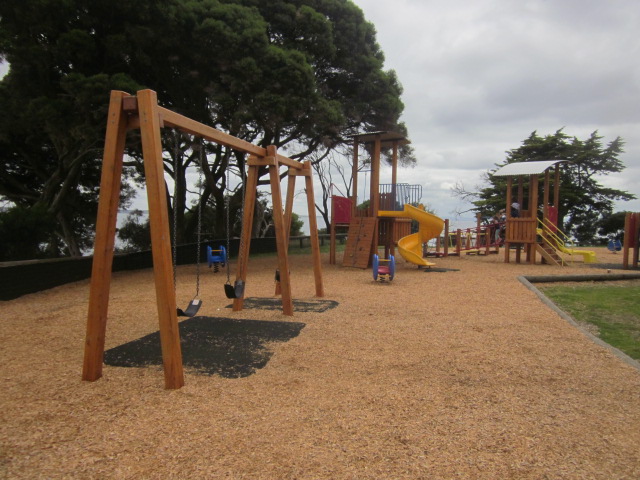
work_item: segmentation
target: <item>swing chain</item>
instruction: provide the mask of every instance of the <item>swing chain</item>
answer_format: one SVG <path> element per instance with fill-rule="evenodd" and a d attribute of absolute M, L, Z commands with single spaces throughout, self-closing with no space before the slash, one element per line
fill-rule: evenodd
<path fill-rule="evenodd" d="M 226 178 L 226 182 L 227 194 L 225 197 L 226 230 L 227 250 L 227 259 L 226 263 L 227 271 L 227 284 L 230 284 L 230 264 L 229 260 L 230 250 L 230 204 L 229 184 L 230 178 L 229 169 L 227 165 Z"/>
<path fill-rule="evenodd" d="M 201 139 L 199 157 L 199 183 L 198 208 L 197 231 L 196 263 L 196 298 L 199 298 L 200 282 L 200 264 L 201 242 L 202 211 L 203 178 L 203 168 L 205 155 L 204 154 L 204 144 Z"/>
<path fill-rule="evenodd" d="M 245 202 L 246 183 L 244 175 L 244 165 L 240 166 L 239 162 L 238 166 L 240 170 L 241 188 L 241 216 L 242 222 L 244 222 Z M 244 237 L 243 232 L 244 228 L 252 228 L 242 225 L 240 238 L 238 258 L 238 271 L 241 271 L 241 267 L 240 263 L 242 260 L 240 253 L 243 251 L 244 245 Z"/>
<path fill-rule="evenodd" d="M 173 257 L 173 274 L 174 292 L 176 288 L 177 265 L 176 263 L 177 257 L 177 208 L 176 204 L 177 194 L 177 186 L 179 143 L 179 136 L 177 131 L 174 132 L 174 138 L 174 187 L 172 207 L 173 211 L 173 229 L 172 233 Z"/>

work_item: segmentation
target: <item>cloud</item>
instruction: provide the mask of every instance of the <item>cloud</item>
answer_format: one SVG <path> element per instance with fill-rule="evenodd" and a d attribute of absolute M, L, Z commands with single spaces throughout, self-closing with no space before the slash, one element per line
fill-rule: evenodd
<path fill-rule="evenodd" d="M 395 70 L 404 88 L 405 120 L 419 162 L 418 166 L 404 175 L 413 182 L 424 182 L 438 212 L 448 212 L 460 207 L 460 201 L 451 195 L 450 186 L 460 179 L 471 187 L 480 182 L 482 173 L 505 158 L 505 151 L 515 148 L 535 129 L 543 136 L 564 127 L 566 133 L 584 138 L 597 129 L 606 143 L 620 136 L 626 141 L 625 153 L 620 157 L 627 167 L 623 173 L 607 176 L 600 181 L 605 185 L 626 190 L 640 196 L 640 185 L 637 181 L 640 165 L 640 77 L 640 40 L 636 30 L 640 20 L 640 5 L 634 0 L 610 2 L 579 0 L 513 2 L 508 0 L 463 0 L 447 4 L 430 0 L 399 0 L 391 4 L 382 0 L 356 0 L 366 18 L 376 26 L 378 41 L 386 57 L 385 67 Z M 640 200 L 618 205 L 621 209 L 640 210 Z"/>

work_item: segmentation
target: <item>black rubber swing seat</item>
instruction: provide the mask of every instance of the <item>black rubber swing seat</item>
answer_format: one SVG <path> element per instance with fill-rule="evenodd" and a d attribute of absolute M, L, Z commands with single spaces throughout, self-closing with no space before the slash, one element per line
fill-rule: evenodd
<path fill-rule="evenodd" d="M 227 282 L 224 286 L 226 297 L 230 299 L 242 298 L 244 294 L 244 282 L 241 280 L 235 280 L 234 286 Z"/>
<path fill-rule="evenodd" d="M 196 315 L 202 305 L 202 301 L 199 299 L 193 299 L 189 304 L 186 310 L 184 310 L 177 308 L 177 315 L 181 317 L 192 317 Z"/>

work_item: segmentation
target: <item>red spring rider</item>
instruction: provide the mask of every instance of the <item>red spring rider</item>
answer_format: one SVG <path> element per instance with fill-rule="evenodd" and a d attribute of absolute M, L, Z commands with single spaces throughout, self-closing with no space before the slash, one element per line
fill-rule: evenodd
<path fill-rule="evenodd" d="M 390 255 L 388 259 L 382 259 L 376 254 L 374 253 L 372 261 L 373 277 L 375 281 L 379 280 L 382 282 L 389 281 L 389 282 L 393 280 L 395 272 L 395 259 L 393 255 Z"/>

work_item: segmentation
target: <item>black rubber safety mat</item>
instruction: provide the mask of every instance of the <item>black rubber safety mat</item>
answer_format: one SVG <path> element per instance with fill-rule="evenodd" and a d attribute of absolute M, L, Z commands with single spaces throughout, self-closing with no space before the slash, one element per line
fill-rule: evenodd
<path fill-rule="evenodd" d="M 299 312 L 310 312 L 321 313 L 339 306 L 338 302 L 330 300 L 295 300 L 294 298 L 293 303 L 294 311 Z M 275 310 L 282 310 L 282 300 L 279 298 L 267 298 L 249 297 L 244 299 L 243 308 L 248 309 Z M 225 308 L 232 308 L 231 303 Z"/>
<path fill-rule="evenodd" d="M 271 342 L 285 342 L 298 336 L 306 324 L 298 322 L 265 321 L 198 316 L 179 323 L 184 370 L 207 375 L 219 375 L 226 378 L 237 378 L 249 376 L 265 366 L 273 354 L 268 345 L 274 346 Z M 104 363 L 111 366 L 132 367 L 162 366 L 162 358 L 159 331 L 111 349 L 105 352 Z"/>

